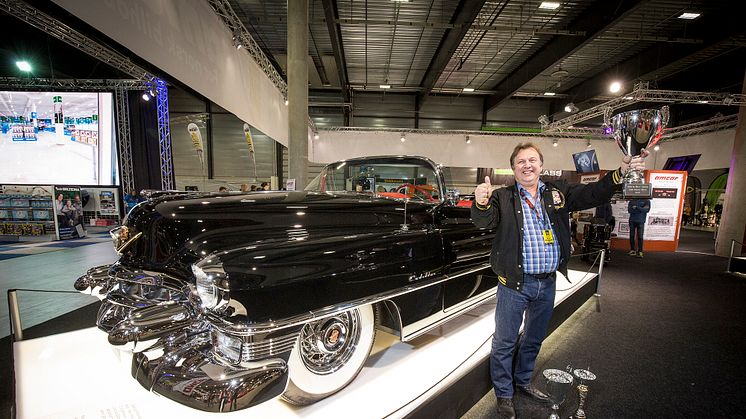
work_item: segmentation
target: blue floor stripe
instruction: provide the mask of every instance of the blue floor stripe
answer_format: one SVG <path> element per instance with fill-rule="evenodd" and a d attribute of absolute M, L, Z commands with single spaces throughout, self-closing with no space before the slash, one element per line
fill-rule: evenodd
<path fill-rule="evenodd" d="M 24 256 L 28 256 L 29 255 L 23 254 L 0 254 L 0 261 Z"/>

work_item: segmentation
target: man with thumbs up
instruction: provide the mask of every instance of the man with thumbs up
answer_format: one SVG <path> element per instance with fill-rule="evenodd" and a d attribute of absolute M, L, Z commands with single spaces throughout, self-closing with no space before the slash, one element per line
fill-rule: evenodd
<path fill-rule="evenodd" d="M 608 173 L 597 182 L 588 184 L 569 184 L 564 181 L 542 182 L 539 177 L 543 167 L 543 156 L 539 148 L 531 143 L 517 145 L 509 159 L 516 183 L 505 188 L 493 189 L 489 177 L 475 188 L 475 199 L 471 209 L 472 221 L 477 227 L 496 230 L 490 257 L 491 265 L 499 280 L 495 318 L 496 327 L 492 342 L 490 373 L 497 399 L 498 415 L 514 419 L 515 413 L 512 400 L 515 388 L 534 400 L 548 403 L 548 397 L 531 385 L 531 378 L 537 356 L 541 347 L 554 306 L 556 270 L 560 270 L 566 276 L 570 250 L 569 213 L 598 206 L 608 202 L 614 193 L 621 189 L 623 174 L 631 168 L 644 169 L 644 157 L 624 157 L 621 167 Z M 518 333 L 525 313 L 525 328 L 519 342 Z M 515 359 L 513 364 L 513 353 L 516 346 Z"/>

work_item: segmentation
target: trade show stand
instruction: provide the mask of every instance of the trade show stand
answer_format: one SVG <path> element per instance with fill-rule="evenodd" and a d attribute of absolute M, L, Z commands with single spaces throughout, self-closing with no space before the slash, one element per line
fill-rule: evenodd
<path fill-rule="evenodd" d="M 487 368 L 494 323 L 494 302 L 484 304 L 405 344 L 389 333 L 378 332 L 372 354 L 357 378 L 340 392 L 309 406 L 294 406 L 277 399 L 240 411 L 220 414 L 221 417 L 296 418 L 344 418 L 459 417 L 488 391 L 490 386 Z M 130 356 L 112 348 L 103 332 L 93 327 L 85 329 L 14 343 L 17 418 L 157 418 L 167 416 L 186 418 L 218 417 L 216 414 L 195 410 L 145 390 L 130 374 Z M 553 330 L 565 320 L 596 291 L 598 274 L 570 270 L 569 280 L 558 273 L 555 312 L 550 326 Z"/>

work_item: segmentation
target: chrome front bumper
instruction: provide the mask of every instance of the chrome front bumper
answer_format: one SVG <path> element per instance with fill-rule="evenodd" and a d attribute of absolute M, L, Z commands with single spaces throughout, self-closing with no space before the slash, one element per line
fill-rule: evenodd
<path fill-rule="evenodd" d="M 178 402 L 203 411 L 220 412 L 240 410 L 279 396 L 287 385 L 287 359 L 297 339 L 297 331 L 270 331 L 252 336 L 231 336 L 213 326 L 192 296 L 191 288 L 183 281 L 160 273 L 128 269 L 118 264 L 93 268 L 75 282 L 75 287 L 78 291 L 96 296 L 103 301 L 97 317 L 97 326 L 108 333 L 109 343 L 122 350 L 133 352 L 131 373 L 143 387 Z"/>

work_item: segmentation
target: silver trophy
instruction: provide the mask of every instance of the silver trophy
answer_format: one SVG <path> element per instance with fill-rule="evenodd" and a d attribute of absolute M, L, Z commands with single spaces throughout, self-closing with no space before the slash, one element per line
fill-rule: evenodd
<path fill-rule="evenodd" d="M 596 375 L 586 369 L 574 369 L 573 374 L 577 379 L 579 384 L 577 386 L 579 398 L 578 407 L 574 415 L 574 419 L 586 419 L 586 415 L 584 409 L 585 402 L 587 398 L 590 382 L 596 379 Z"/>
<path fill-rule="evenodd" d="M 605 132 L 613 137 L 625 156 L 636 157 L 641 155 L 642 150 L 654 146 L 660 139 L 669 120 L 669 106 L 663 106 L 660 110 L 654 109 L 646 109 L 623 112 L 605 120 Z M 623 198 L 651 198 L 652 194 L 651 185 L 645 183 L 644 173 L 640 170 L 628 170 L 623 179 Z"/>
<path fill-rule="evenodd" d="M 546 392 L 552 404 L 552 412 L 548 419 L 560 419 L 559 412 L 559 407 L 564 401 L 568 393 L 572 386 L 573 378 L 569 373 L 558 369 L 547 369 L 542 372 L 546 380 Z"/>

